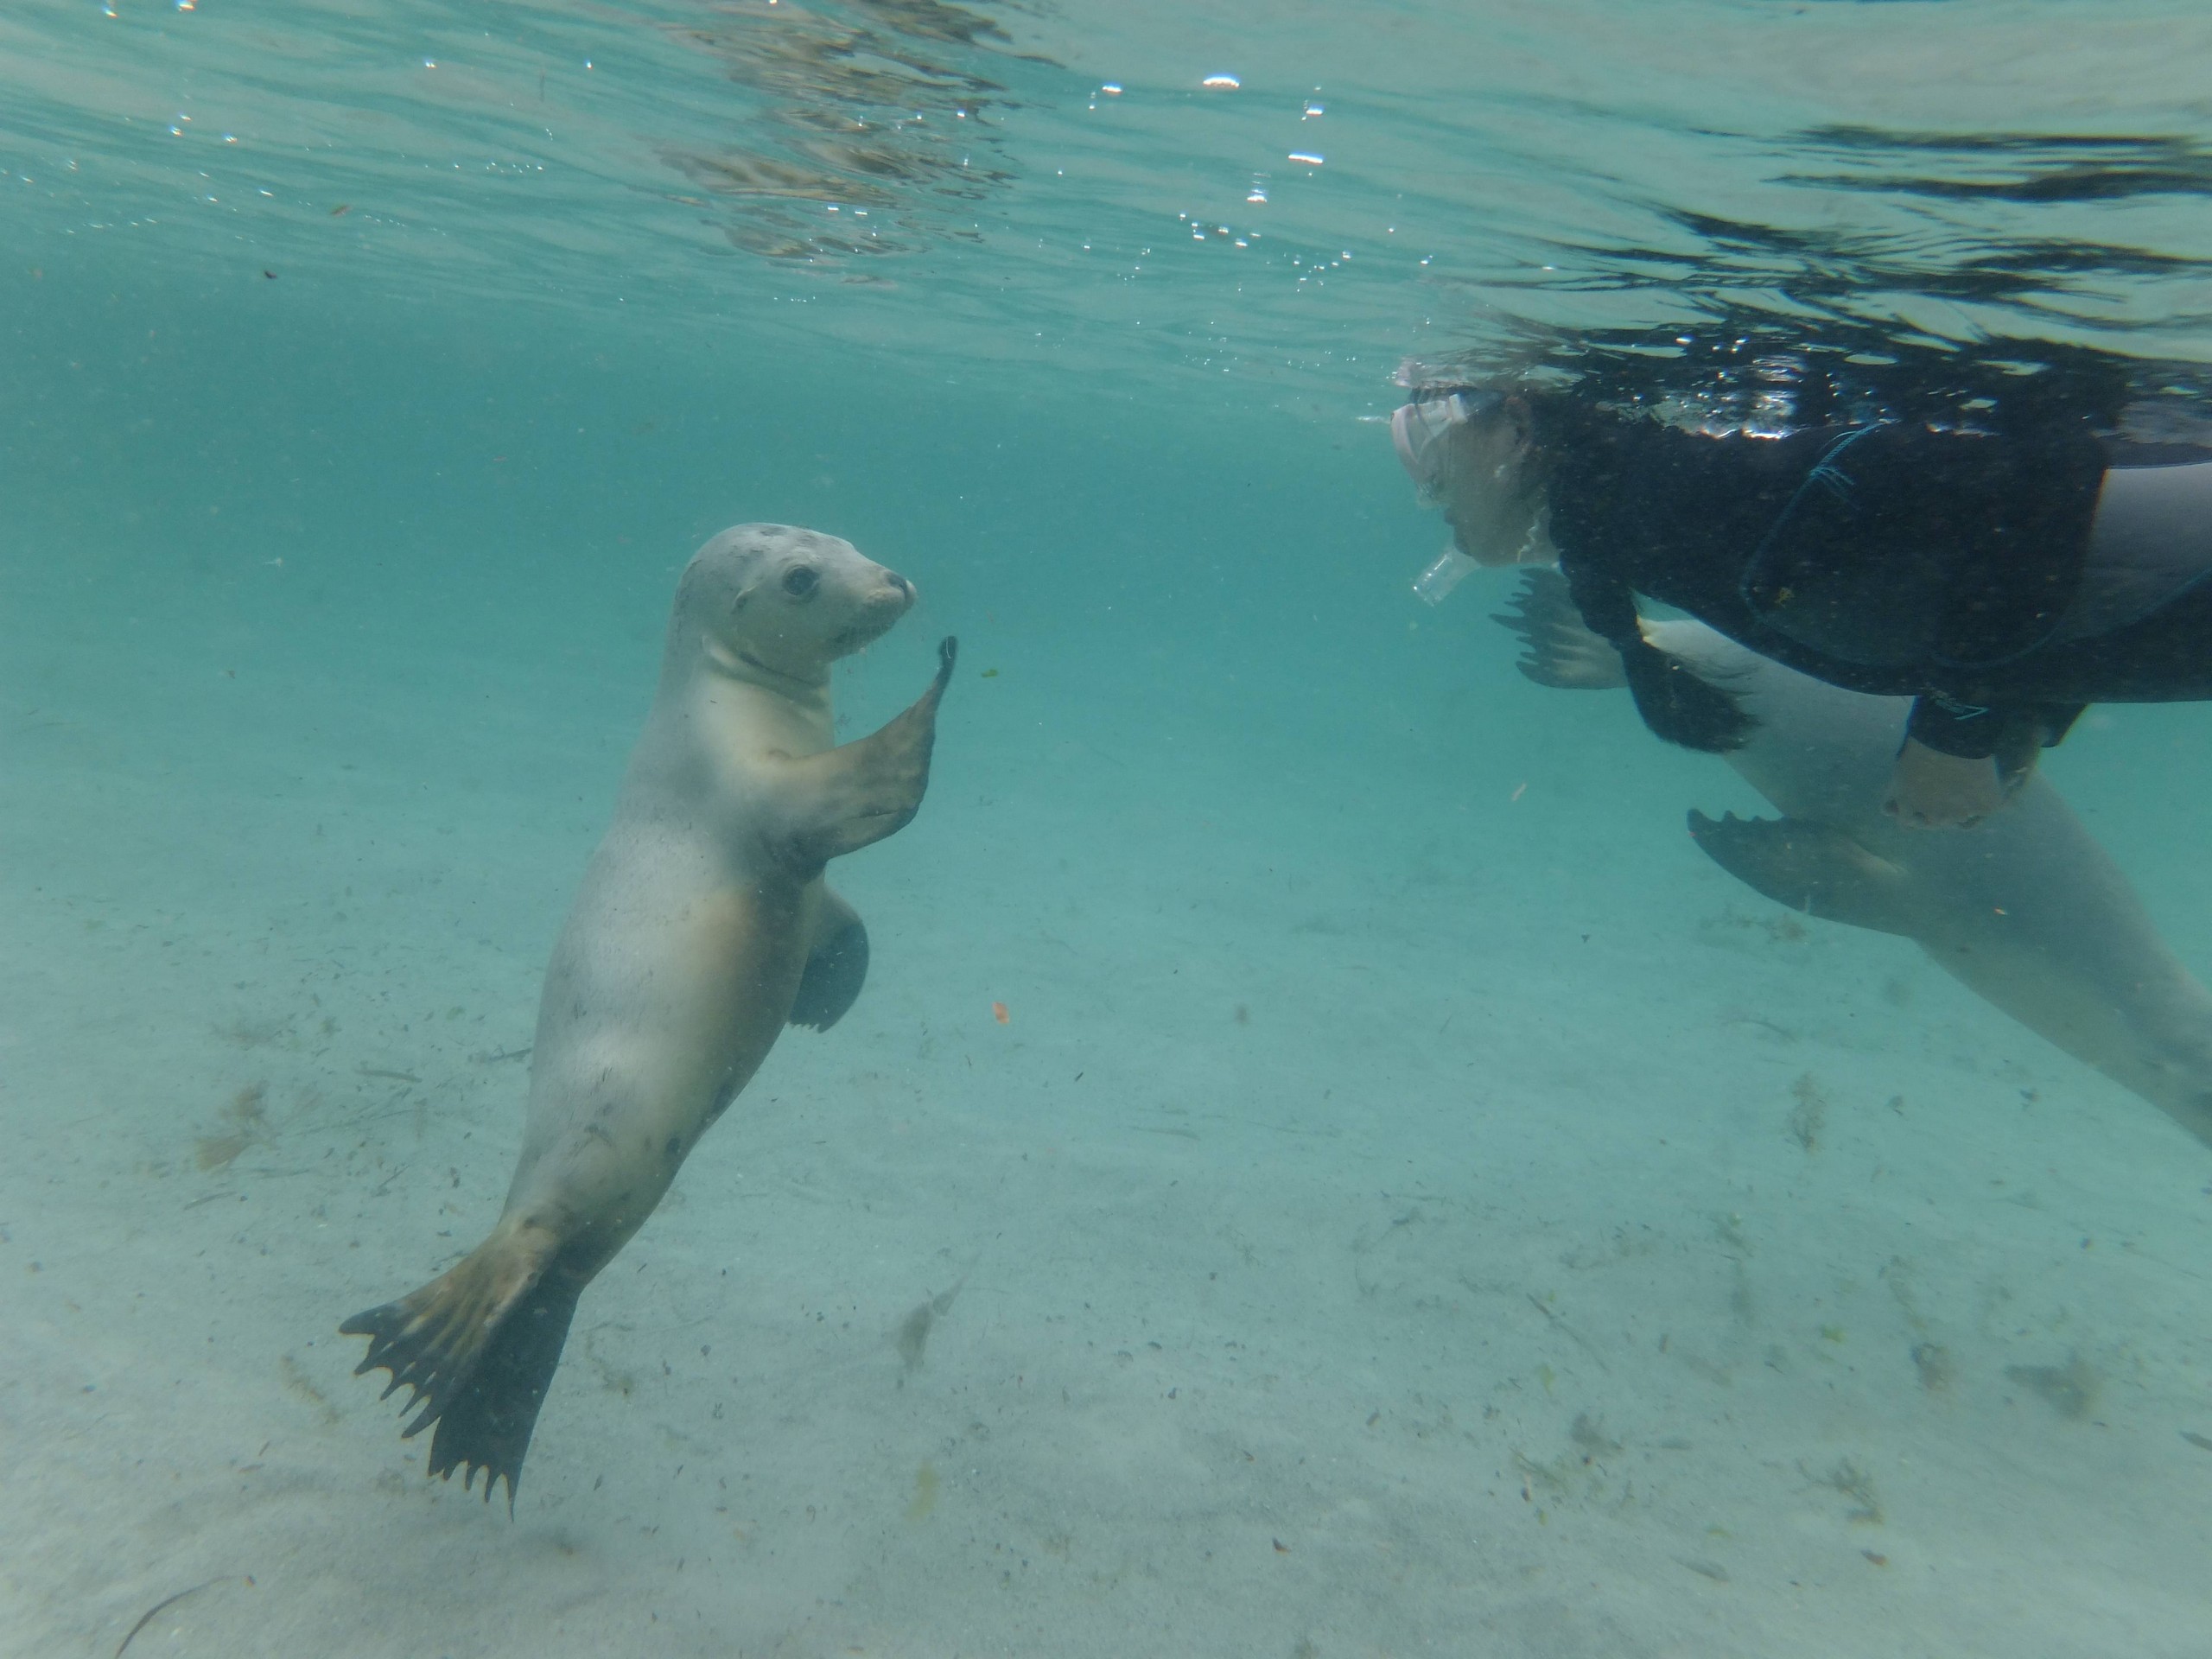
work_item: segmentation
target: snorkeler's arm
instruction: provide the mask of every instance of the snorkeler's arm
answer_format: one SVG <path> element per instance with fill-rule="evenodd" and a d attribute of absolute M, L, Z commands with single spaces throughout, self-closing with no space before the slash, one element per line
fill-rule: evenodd
<path fill-rule="evenodd" d="M 1900 748 L 1883 802 L 1883 810 L 1910 829 L 1973 829 L 2006 804 L 2025 772 L 2007 782 L 1992 759 L 1953 756 L 1908 737 Z"/>
<path fill-rule="evenodd" d="M 1936 693 L 1916 698 L 1883 805 L 1885 810 L 1911 828 L 1971 828 L 2009 803 L 2031 773 L 2040 748 L 2057 744 L 2086 705 L 2021 705 L 1975 707 Z"/>
<path fill-rule="evenodd" d="M 1640 715 L 1655 735 L 1683 747 L 1710 753 L 1721 753 L 1742 747 L 1753 724 L 1732 693 L 1697 677 L 1681 662 L 1651 645 L 1642 632 L 1632 589 L 1616 576 L 1563 555 L 1560 564 L 1583 623 L 1616 648 Z"/>

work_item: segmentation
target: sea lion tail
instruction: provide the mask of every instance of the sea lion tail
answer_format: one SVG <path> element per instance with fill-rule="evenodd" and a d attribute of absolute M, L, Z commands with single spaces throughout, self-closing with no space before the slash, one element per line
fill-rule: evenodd
<path fill-rule="evenodd" d="M 382 1368 L 391 1373 L 382 1398 L 405 1386 L 412 1390 L 407 1408 L 423 1407 L 402 1433 L 408 1439 L 435 1423 L 426 1472 L 448 1479 L 457 1467 L 469 1490 L 479 1468 L 486 1473 L 486 1500 L 500 1478 L 507 1481 L 511 1514 L 518 1476 L 538 1411 L 559 1359 L 583 1281 L 554 1268 L 556 1244 L 542 1229 L 503 1227 L 446 1274 L 402 1299 L 354 1316 L 340 1325 L 341 1334 L 367 1336 L 370 1346 L 355 1375 Z"/>

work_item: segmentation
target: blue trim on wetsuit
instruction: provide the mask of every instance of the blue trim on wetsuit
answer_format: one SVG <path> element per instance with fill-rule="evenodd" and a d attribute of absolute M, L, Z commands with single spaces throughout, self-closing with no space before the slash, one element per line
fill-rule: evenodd
<path fill-rule="evenodd" d="M 1855 443 L 1894 423 L 1879 423 L 1847 430 L 1815 460 L 1745 564 L 1738 583 L 1738 594 L 1746 609 L 1758 614 L 1762 607 L 1754 596 L 1754 575 L 1808 492 L 1819 486 L 1847 506 L 1853 505 L 1857 484 L 1834 464 L 1839 458 Z"/>

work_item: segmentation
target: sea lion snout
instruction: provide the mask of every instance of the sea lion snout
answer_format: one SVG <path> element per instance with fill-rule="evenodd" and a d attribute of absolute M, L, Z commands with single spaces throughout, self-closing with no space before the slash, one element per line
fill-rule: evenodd
<path fill-rule="evenodd" d="M 688 569 L 678 612 L 696 618 L 720 652 L 789 675 L 818 676 L 830 662 L 862 648 L 887 632 L 914 604 L 918 592 L 911 580 L 866 557 L 846 540 L 801 527 L 779 524 L 745 524 L 723 531 L 702 546 Z"/>
<path fill-rule="evenodd" d="M 893 570 L 864 561 L 872 575 L 855 585 L 847 608 L 849 613 L 849 624 L 829 636 L 821 647 L 827 657 L 841 657 L 868 645 L 887 632 L 913 605 L 918 596 L 914 584 Z"/>
<path fill-rule="evenodd" d="M 894 622 L 913 606 L 918 595 L 915 585 L 899 573 L 883 566 L 869 564 L 869 575 L 855 586 L 860 589 L 855 596 L 860 607 L 871 612 L 887 611 Z"/>
<path fill-rule="evenodd" d="M 890 611 L 890 621 L 893 622 L 904 616 L 918 600 L 918 590 L 913 583 L 897 572 L 879 566 L 880 582 L 876 593 L 869 596 L 868 602 L 871 608 L 880 607 Z"/>

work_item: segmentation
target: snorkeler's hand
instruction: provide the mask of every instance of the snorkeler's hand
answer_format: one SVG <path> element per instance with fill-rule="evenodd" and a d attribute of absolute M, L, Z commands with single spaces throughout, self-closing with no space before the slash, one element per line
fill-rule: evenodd
<path fill-rule="evenodd" d="M 1908 738 L 1899 752 L 1882 809 L 1907 827 L 1920 829 L 1972 829 L 2008 804 L 2025 772 L 2006 784 L 1993 760 L 1955 757 Z"/>

